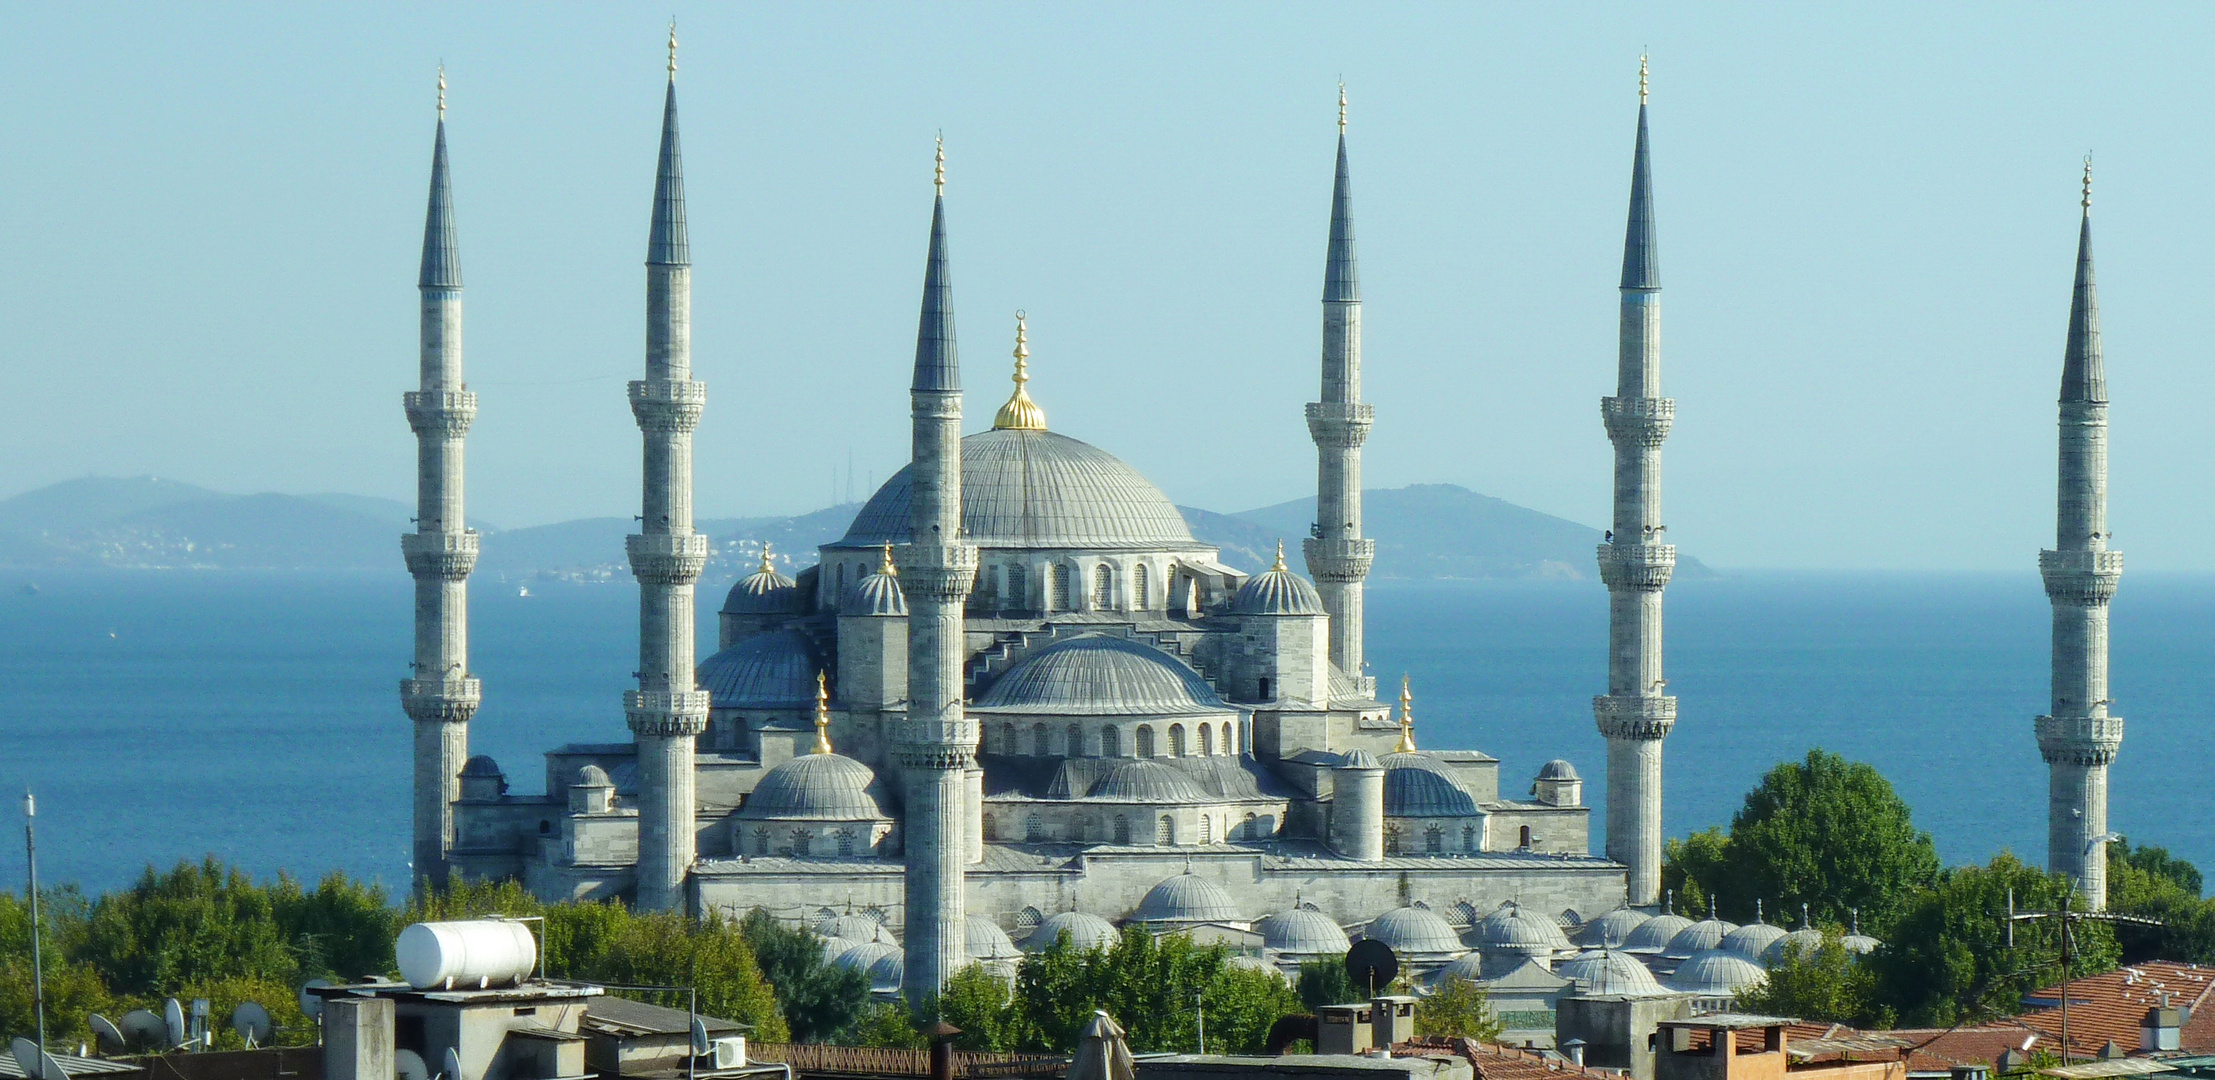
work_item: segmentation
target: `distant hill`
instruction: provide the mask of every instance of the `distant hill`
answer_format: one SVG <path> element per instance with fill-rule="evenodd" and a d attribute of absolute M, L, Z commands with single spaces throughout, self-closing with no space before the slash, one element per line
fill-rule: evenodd
<path fill-rule="evenodd" d="M 631 579 L 623 539 L 637 529 L 635 519 L 610 517 L 585 519 L 498 532 L 484 541 L 478 571 L 503 578 L 532 577 L 582 581 Z M 702 579 L 706 582 L 730 581 L 755 571 L 763 542 L 770 543 L 773 557 L 787 574 L 813 563 L 815 549 L 842 536 L 861 504 L 845 504 L 793 517 L 758 517 L 697 520 L 696 528 L 711 539 L 710 561 Z"/>
<path fill-rule="evenodd" d="M 0 501 L 0 565 L 30 567 L 358 569 L 397 565 L 397 536 L 408 527 L 409 507 L 396 501 L 349 495 L 230 495 L 171 480 L 144 476 L 128 478 L 89 477 L 60 483 Z"/>

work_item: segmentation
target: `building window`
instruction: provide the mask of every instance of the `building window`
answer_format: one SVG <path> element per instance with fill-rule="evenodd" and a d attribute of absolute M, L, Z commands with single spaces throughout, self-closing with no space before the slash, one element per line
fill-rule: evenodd
<path fill-rule="evenodd" d="M 1032 814 L 1026 817 L 1025 826 L 1025 841 L 1031 843 L 1040 843 L 1046 841 L 1046 831 L 1042 820 L 1037 814 Z"/>
<path fill-rule="evenodd" d="M 1048 610 L 1069 610 L 1074 606 L 1073 587 L 1073 571 L 1067 563 L 1057 563 L 1052 568 L 1052 589 L 1046 605 Z"/>
<path fill-rule="evenodd" d="M 1443 829 L 1436 825 L 1432 825 L 1425 832 L 1425 849 L 1427 853 L 1436 854 L 1443 854 L 1445 847 Z"/>
<path fill-rule="evenodd" d="M 1170 815 L 1165 814 L 1160 816 L 1157 823 L 1156 844 L 1160 846 L 1170 846 L 1175 844 L 1175 827 L 1173 819 Z"/>
<path fill-rule="evenodd" d="M 1257 700 L 1266 701 L 1272 700 L 1271 696 L 1272 680 L 1268 677 L 1264 676 L 1259 678 Z"/>
<path fill-rule="evenodd" d="M 1258 817 L 1252 813 L 1247 813 L 1243 821 L 1241 835 L 1246 839 L 1260 839 L 1258 828 Z"/>
<path fill-rule="evenodd" d="M 1032 732 L 1033 742 L 1033 756 L 1040 757 L 1050 756 L 1050 747 L 1047 726 L 1042 722 L 1034 724 Z"/>
<path fill-rule="evenodd" d="M 1115 757 L 1120 755 L 1119 735 L 1116 728 L 1109 726 L 1101 729 L 1101 757 Z"/>
<path fill-rule="evenodd" d="M 770 830 L 765 826 L 756 828 L 754 833 L 755 847 L 755 854 L 762 856 L 770 855 Z"/>
<path fill-rule="evenodd" d="M 1019 610 L 1025 607 L 1027 590 L 1028 568 L 1020 565 L 1011 565 L 1006 568 L 1007 582 L 1006 595 L 1008 608 L 1015 610 Z"/>
<path fill-rule="evenodd" d="M 1235 739 L 1235 732 L 1231 723 L 1227 721 L 1221 725 L 1222 733 L 1222 746 L 1224 754 L 1230 756 L 1236 756 L 1238 752 Z"/>
<path fill-rule="evenodd" d="M 1138 563 L 1133 568 L 1133 582 L 1132 587 L 1133 609 L 1144 610 L 1150 605 L 1149 584 L 1149 568 L 1145 563 Z"/>
<path fill-rule="evenodd" d="M 1526 825 L 1519 828 L 1519 849 L 1527 851 L 1533 847 L 1533 836 L 1531 827 Z"/>
<path fill-rule="evenodd" d="M 1083 750 L 1084 738 L 1082 728 L 1078 725 L 1073 723 L 1068 726 L 1066 733 L 1065 754 L 1069 757 L 1083 757 Z"/>
<path fill-rule="evenodd" d="M 1388 826 L 1384 831 L 1385 854 L 1395 856 L 1400 854 L 1400 839 L 1398 827 Z"/>
<path fill-rule="evenodd" d="M 842 563 L 837 566 L 836 575 L 836 590 L 834 602 L 834 607 L 843 600 L 847 583 L 847 567 Z"/>
<path fill-rule="evenodd" d="M 992 813 L 987 812 L 982 815 L 981 828 L 983 839 L 990 841 L 998 841 L 998 836 L 995 817 Z"/>
<path fill-rule="evenodd" d="M 855 835 L 852 830 L 847 829 L 837 832 L 837 851 L 840 856 L 853 856 L 855 847 Z"/>
<path fill-rule="evenodd" d="M 1071 827 L 1072 839 L 1077 842 L 1087 842 L 1091 839 L 1090 834 L 1091 819 L 1080 817 L 1074 821 Z"/>
<path fill-rule="evenodd" d="M 1134 738 L 1135 756 L 1141 758 L 1149 758 L 1154 756 L 1154 746 L 1153 731 L 1149 725 L 1141 725 L 1136 728 Z"/>
<path fill-rule="evenodd" d="M 1199 752 L 1202 757 L 1213 756 L 1214 752 L 1212 728 L 1205 724 L 1200 724 L 1198 728 L 1199 742 Z"/>
<path fill-rule="evenodd" d="M 1213 819 L 1206 815 L 1202 815 L 1199 824 L 1199 843 L 1204 845 L 1213 843 Z"/>
<path fill-rule="evenodd" d="M 792 850 L 794 855 L 803 857 L 811 855 L 812 841 L 812 833 L 803 827 L 793 830 L 792 839 Z"/>
<path fill-rule="evenodd" d="M 1093 606 L 1094 610 L 1113 610 L 1113 568 L 1104 563 L 1097 566 L 1094 573 Z"/>
<path fill-rule="evenodd" d="M 1127 816 L 1118 814 L 1113 819 L 1112 835 L 1113 843 L 1122 846 L 1128 846 L 1131 841 L 1130 823 Z"/>
<path fill-rule="evenodd" d="M 1168 730 L 1169 744 L 1169 757 L 1183 757 L 1186 753 L 1186 735 L 1184 727 L 1180 724 L 1172 724 Z"/>
<path fill-rule="evenodd" d="M 1026 906 L 1016 917 L 1015 924 L 1019 934 L 1023 932 L 1035 929 L 1043 922 L 1043 913 L 1034 906 Z"/>
<path fill-rule="evenodd" d="M 998 751 L 1003 754 L 1013 756 L 1020 753 L 1014 724 L 1010 722 L 1001 724 Z"/>

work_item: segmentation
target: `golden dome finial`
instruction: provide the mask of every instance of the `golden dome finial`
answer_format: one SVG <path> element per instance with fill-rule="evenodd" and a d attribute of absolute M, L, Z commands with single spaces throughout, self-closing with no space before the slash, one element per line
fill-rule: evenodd
<path fill-rule="evenodd" d="M 1271 572 L 1287 572 L 1288 568 L 1285 559 L 1283 542 L 1280 538 L 1277 542 L 1275 560 Z"/>
<path fill-rule="evenodd" d="M 2084 164 L 2082 194 L 2082 208 L 2088 211 L 2090 204 L 2090 197 L 2092 177 L 2092 161 L 2091 156 L 2088 152 L 2084 159 Z"/>
<path fill-rule="evenodd" d="M 1348 104 L 1345 83 L 1341 80 L 1339 84 L 1338 117 L 1339 134 L 1344 135 L 1347 128 L 1347 108 Z"/>
<path fill-rule="evenodd" d="M 1412 712 L 1412 697 L 1409 677 L 1403 673 L 1403 683 L 1399 702 L 1400 712 L 1399 724 L 1401 733 L 1399 741 L 1395 747 L 1394 753 L 1412 753 L 1417 751 L 1417 746 L 1414 738 Z"/>
<path fill-rule="evenodd" d="M 439 119 L 442 123 L 446 112 L 446 100 L 447 84 L 442 60 L 438 65 L 437 86 L 437 104 Z"/>
<path fill-rule="evenodd" d="M 883 545 L 880 572 L 888 576 L 897 576 L 898 572 L 897 567 L 894 561 L 892 545 L 888 542 Z"/>
<path fill-rule="evenodd" d="M 677 69 L 677 62 L 676 58 L 678 42 L 675 26 L 676 18 L 672 17 L 669 28 L 668 47 L 668 61 L 667 68 L 670 81 L 673 82 Z"/>
<path fill-rule="evenodd" d="M 945 160 L 943 135 L 942 131 L 937 135 L 934 180 L 937 195 L 942 196 L 945 183 Z"/>
<path fill-rule="evenodd" d="M 774 568 L 771 552 L 771 544 L 765 541 L 762 546 L 760 566 L 760 572 L 767 574 L 774 574 Z"/>
<path fill-rule="evenodd" d="M 1012 379 L 1016 387 L 1009 400 L 1000 409 L 995 417 L 994 428 L 1006 430 L 1048 430 L 1043 410 L 1028 396 L 1026 385 L 1030 378 L 1027 369 L 1028 348 L 1026 314 L 1019 310 L 1016 314 L 1018 324 L 1014 351 L 1015 365 Z"/>
<path fill-rule="evenodd" d="M 1639 102 L 1642 107 L 1647 104 L 1649 89 L 1649 64 L 1648 57 L 1643 51 L 1640 59 L 1639 80 Z"/>
<path fill-rule="evenodd" d="M 816 739 L 813 750 L 814 754 L 830 754 L 834 752 L 829 736 L 830 715 L 826 673 L 820 670 L 818 673 L 815 712 Z"/>

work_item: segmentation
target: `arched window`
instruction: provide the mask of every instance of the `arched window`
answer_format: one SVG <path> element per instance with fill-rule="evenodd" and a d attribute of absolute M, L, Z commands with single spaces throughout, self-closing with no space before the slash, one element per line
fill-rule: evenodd
<path fill-rule="evenodd" d="M 1400 836 L 1398 828 L 1393 826 L 1388 826 L 1384 831 L 1384 838 L 1386 854 L 1395 856 L 1400 854 Z"/>
<path fill-rule="evenodd" d="M 1202 815 L 1200 819 L 1199 834 L 1199 843 L 1204 845 L 1213 843 L 1213 819 L 1206 815 Z"/>
<path fill-rule="evenodd" d="M 1033 756 L 1044 757 L 1050 755 L 1050 746 L 1047 725 L 1042 722 L 1034 724 L 1032 732 L 1033 744 Z"/>
<path fill-rule="evenodd" d="M 1080 817 L 1074 821 L 1071 827 L 1071 839 L 1080 843 L 1087 842 L 1091 839 L 1090 834 L 1092 821 L 1088 818 Z"/>
<path fill-rule="evenodd" d="M 1143 563 L 1138 563 L 1133 568 L 1132 597 L 1132 607 L 1137 610 L 1144 610 L 1150 605 L 1149 582 L 1149 567 Z"/>
<path fill-rule="evenodd" d="M 855 847 L 855 833 L 850 829 L 844 829 L 837 832 L 837 851 L 840 856 L 853 856 Z"/>
<path fill-rule="evenodd" d="M 1476 831 L 1474 825 L 1464 825 L 1462 841 L 1464 852 L 1472 853 L 1476 852 Z"/>
<path fill-rule="evenodd" d="M 1221 738 L 1223 753 L 1228 756 L 1237 756 L 1238 752 L 1233 725 L 1226 720 L 1221 726 Z"/>
<path fill-rule="evenodd" d="M 837 566 L 836 575 L 836 591 L 833 603 L 834 607 L 843 600 L 847 584 L 847 569 L 845 563 L 841 563 Z"/>
<path fill-rule="evenodd" d="M 1025 823 L 1025 841 L 1031 843 L 1040 843 L 1045 841 L 1046 837 L 1045 828 L 1042 820 L 1038 814 L 1032 814 L 1027 816 Z"/>
<path fill-rule="evenodd" d="M 1043 913 L 1035 907 L 1027 906 L 1017 914 L 1015 922 L 1018 934 L 1037 928 L 1043 921 Z"/>
<path fill-rule="evenodd" d="M 1069 757 L 1083 757 L 1084 739 L 1082 728 L 1077 724 L 1073 723 L 1067 726 L 1065 748 L 1065 755 Z"/>
<path fill-rule="evenodd" d="M 1113 568 L 1104 563 L 1097 566 L 1094 573 L 1093 606 L 1094 610 L 1111 610 L 1113 606 Z"/>
<path fill-rule="evenodd" d="M 1127 816 L 1118 814 L 1113 818 L 1112 838 L 1115 845 L 1128 846 L 1131 841 L 1130 823 Z"/>
<path fill-rule="evenodd" d="M 1257 700 L 1267 701 L 1274 700 L 1271 696 L 1272 680 L 1266 676 L 1258 678 L 1258 685 Z"/>
<path fill-rule="evenodd" d="M 1072 568 L 1066 563 L 1057 563 L 1052 568 L 1052 589 L 1046 605 L 1046 610 L 1070 610 L 1074 605 Z"/>
<path fill-rule="evenodd" d="M 1001 725 L 998 752 L 1006 755 L 1013 756 L 1021 753 L 1017 742 L 1016 729 L 1012 722 L 1008 722 Z"/>
<path fill-rule="evenodd" d="M 770 830 L 765 826 L 756 828 L 754 833 L 755 845 L 755 855 L 766 856 L 770 853 Z"/>
<path fill-rule="evenodd" d="M 1186 752 L 1186 745 L 1185 730 L 1182 724 L 1172 724 L 1168 730 L 1169 744 L 1169 757 L 1184 757 Z"/>
<path fill-rule="evenodd" d="M 1149 758 L 1154 756 L 1154 744 L 1153 731 L 1149 725 L 1141 725 L 1136 728 L 1134 738 L 1135 756 L 1141 758 Z"/>
<path fill-rule="evenodd" d="M 987 841 L 998 841 L 998 835 L 995 817 L 992 813 L 987 812 L 982 815 L 981 828 L 983 838 Z"/>
<path fill-rule="evenodd" d="M 1111 726 L 1102 727 L 1100 753 L 1102 757 L 1116 757 L 1121 755 L 1120 742 L 1117 729 Z"/>
<path fill-rule="evenodd" d="M 1427 853 L 1440 854 L 1444 852 L 1444 833 L 1441 827 L 1433 825 L 1426 830 L 1425 837 L 1425 849 Z"/>
<path fill-rule="evenodd" d="M 1025 608 L 1027 596 L 1028 566 L 1010 564 L 1006 569 L 1007 583 L 1005 593 L 1008 609 L 1019 610 Z"/>
<path fill-rule="evenodd" d="M 1519 833 L 1519 849 L 1527 851 L 1533 847 L 1533 839 L 1532 828 L 1526 825 L 1521 827 Z"/>
<path fill-rule="evenodd" d="M 1156 844 L 1160 846 L 1170 846 L 1175 844 L 1175 826 L 1173 818 L 1169 815 L 1165 814 L 1160 816 L 1157 823 Z"/>
<path fill-rule="evenodd" d="M 1253 813 L 1247 813 L 1243 821 L 1241 836 L 1246 839 L 1257 839 L 1261 838 L 1258 828 L 1258 817 Z"/>
<path fill-rule="evenodd" d="M 1213 739 L 1213 729 L 1204 723 L 1198 726 L 1199 744 L 1199 752 L 1201 756 L 1213 756 L 1214 752 Z"/>
<path fill-rule="evenodd" d="M 803 857 L 811 855 L 812 841 L 812 833 L 807 828 L 796 828 L 792 835 L 792 850 L 794 855 Z"/>

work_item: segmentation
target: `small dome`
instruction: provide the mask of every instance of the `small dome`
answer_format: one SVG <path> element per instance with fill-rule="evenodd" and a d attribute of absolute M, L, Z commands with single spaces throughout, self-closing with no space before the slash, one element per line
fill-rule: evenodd
<path fill-rule="evenodd" d="M 1268 916 L 1255 924 L 1254 929 L 1263 935 L 1265 947 L 1276 951 L 1301 956 L 1314 955 L 1342 955 L 1350 946 L 1349 937 L 1336 922 L 1321 912 L 1302 908 L 1296 908 Z"/>
<path fill-rule="evenodd" d="M 1666 993 L 1665 989 L 1646 966 L 1633 955 L 1614 949 L 1592 949 L 1555 964 L 1556 973 L 1575 981 L 1579 993 L 1587 995 L 1645 995 Z"/>
<path fill-rule="evenodd" d="M 701 662 L 695 672 L 699 686 L 710 693 L 714 708 L 799 709 L 813 707 L 817 674 L 826 667 L 806 636 L 798 630 L 786 629 L 746 637 Z"/>
<path fill-rule="evenodd" d="M 1446 921 L 1430 910 L 1411 906 L 1394 909 L 1377 917 L 1364 930 L 1362 937 L 1383 942 L 1404 958 L 1428 955 L 1459 955 L 1467 950 L 1458 935 Z"/>
<path fill-rule="evenodd" d="M 833 958 L 831 962 L 834 966 L 868 972 L 873 965 L 886 956 L 898 957 L 901 953 L 897 946 L 873 942 L 866 942 L 854 945 Z"/>
<path fill-rule="evenodd" d="M 587 764 L 578 770 L 572 782 L 571 787 L 604 788 L 612 788 L 614 784 L 606 771 L 599 766 Z"/>
<path fill-rule="evenodd" d="M 1060 716 L 1097 715 L 1182 715 L 1232 712 L 1202 677 L 1183 661 L 1157 648 L 1127 639 L 1086 633 L 1042 648 L 1000 677 L 975 703 L 974 710 L 1050 714 Z"/>
<path fill-rule="evenodd" d="M 899 950 L 893 950 L 873 961 L 867 969 L 872 993 L 897 993 L 901 987 L 904 977 L 904 956 Z"/>
<path fill-rule="evenodd" d="M 1378 770 L 1384 768 L 1375 756 L 1365 749 L 1355 748 L 1345 753 L 1336 768 L 1351 770 Z"/>
<path fill-rule="evenodd" d="M 1081 951 L 1115 943 L 1119 938 L 1119 932 L 1114 926 L 1098 916 L 1080 912 L 1063 912 L 1047 918 L 1022 944 L 1026 952 L 1039 952 L 1051 947 L 1063 933 L 1068 933 L 1072 947 Z"/>
<path fill-rule="evenodd" d="M 1843 936 L 1840 943 L 1851 953 L 1858 955 L 1866 955 L 1875 951 L 1881 944 L 1880 940 L 1856 931 Z"/>
<path fill-rule="evenodd" d="M 897 575 L 881 572 L 869 575 L 850 588 L 840 604 L 840 614 L 845 616 L 904 617 L 909 613 Z"/>
<path fill-rule="evenodd" d="M 1737 925 L 1712 917 L 1688 925 L 1672 938 L 1663 949 L 1663 955 L 1670 958 L 1685 959 L 1701 952 L 1719 948 L 1726 934 L 1738 929 Z"/>
<path fill-rule="evenodd" d="M 872 916 L 861 914 L 848 914 L 821 920 L 814 929 L 816 933 L 827 938 L 842 938 L 854 942 L 873 942 L 883 944 L 895 944 L 896 940 L 885 927 Z"/>
<path fill-rule="evenodd" d="M 996 961 L 1016 959 L 1022 955 L 1006 932 L 988 916 L 972 912 L 965 917 L 966 952 L 971 959 L 979 961 Z"/>
<path fill-rule="evenodd" d="M 1229 893 L 1213 882 L 1188 872 L 1164 880 L 1152 888 L 1141 901 L 1132 919 L 1145 923 L 1184 922 L 1234 922 L 1239 920 L 1239 909 Z"/>
<path fill-rule="evenodd" d="M 1389 817 L 1443 817 L 1474 816 L 1480 813 L 1475 800 L 1448 771 L 1449 767 L 1430 755 L 1420 752 L 1399 752 L 1385 755 L 1380 761 L 1385 768 L 1385 814 Z"/>
<path fill-rule="evenodd" d="M 1287 569 L 1280 544 L 1275 565 L 1269 570 L 1248 579 L 1237 592 L 1232 603 L 1232 613 L 1240 615 L 1280 615 L 1321 616 L 1327 614 L 1318 591 L 1312 584 Z"/>
<path fill-rule="evenodd" d="M 1286 978 L 1283 971 L 1263 958 L 1241 954 L 1229 957 L 1226 962 L 1226 967 L 1265 973 L 1282 979 Z"/>
<path fill-rule="evenodd" d="M 1669 978 L 1669 985 L 1678 991 L 1707 995 L 1734 995 L 1761 984 L 1767 975 L 1758 965 L 1738 955 L 1718 949 L 1700 951 L 1682 963 Z"/>
<path fill-rule="evenodd" d="M 1693 921 L 1672 912 L 1659 915 L 1647 920 L 1631 932 L 1620 945 L 1624 950 L 1639 953 L 1661 953 L 1679 933 L 1693 925 Z"/>
<path fill-rule="evenodd" d="M 1764 952 L 1770 945 L 1786 936 L 1786 931 L 1780 927 L 1760 922 L 1741 926 L 1725 935 L 1718 947 L 1750 961 L 1759 962 Z"/>
<path fill-rule="evenodd" d="M 742 819 L 796 819 L 836 821 L 887 820 L 885 788 L 872 769 L 844 755 L 815 753 L 791 758 L 766 772 L 735 815 Z"/>
<path fill-rule="evenodd" d="M 852 948 L 865 943 L 860 941 L 837 937 L 825 937 L 820 939 L 823 959 L 827 963 L 833 963 L 839 955 Z"/>
<path fill-rule="evenodd" d="M 1582 779 L 1571 763 L 1563 759 L 1554 759 L 1544 764 L 1535 778 L 1542 781 L 1576 781 Z"/>
<path fill-rule="evenodd" d="M 1457 958 L 1440 969 L 1433 977 L 1433 986 L 1457 978 L 1472 982 L 1481 983 L 1494 977 L 1494 973 L 1486 970 L 1486 963 L 1480 954 L 1473 952 Z"/>
<path fill-rule="evenodd" d="M 1181 770 L 1157 761 L 1141 759 L 1125 762 L 1114 767 L 1091 788 L 1089 795 L 1094 798 L 1133 802 L 1187 804 L 1211 802 L 1212 798 L 1196 780 Z"/>
<path fill-rule="evenodd" d="M 1570 937 L 1575 944 L 1590 947 L 1622 948 L 1627 946 L 1634 933 L 1653 918 L 1626 906 L 1616 908 L 1579 926 Z"/>
<path fill-rule="evenodd" d="M 1802 958 L 1810 957 L 1823 941 L 1822 932 L 1812 927 L 1803 927 L 1779 937 L 1764 949 L 1758 960 L 1765 967 L 1773 966 L 1783 960 L 1787 954 L 1797 950 Z"/>
<path fill-rule="evenodd" d="M 796 614 L 801 597 L 793 579 L 776 571 L 765 552 L 760 570 L 733 585 L 721 610 L 723 614 L 742 615 Z"/>
<path fill-rule="evenodd" d="M 476 755 L 467 759 L 460 773 L 461 777 L 482 778 L 501 778 L 505 775 L 492 757 L 484 755 Z"/>
<path fill-rule="evenodd" d="M 1475 942 L 1481 948 L 1535 952 L 1567 951 L 1571 945 L 1558 924 L 1549 917 L 1523 909 L 1513 901 L 1508 901 L 1478 921 L 1471 929 Z"/>

